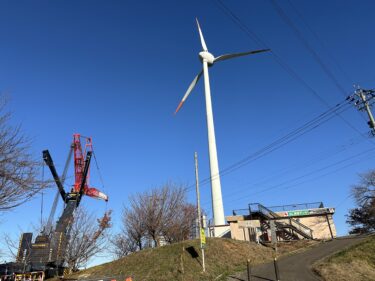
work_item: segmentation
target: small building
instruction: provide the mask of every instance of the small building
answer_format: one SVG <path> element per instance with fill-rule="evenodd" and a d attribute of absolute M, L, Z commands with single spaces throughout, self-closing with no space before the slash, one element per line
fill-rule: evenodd
<path fill-rule="evenodd" d="M 274 240 L 282 241 L 304 239 L 331 239 L 336 237 L 336 229 L 333 220 L 333 215 L 336 209 L 324 207 L 323 202 L 316 202 L 312 203 L 308 203 L 278 206 L 266 207 L 259 203 L 254 203 L 248 204 L 248 209 L 233 210 L 233 215 L 225 217 L 230 226 L 231 238 L 238 240 L 268 242 Z"/>

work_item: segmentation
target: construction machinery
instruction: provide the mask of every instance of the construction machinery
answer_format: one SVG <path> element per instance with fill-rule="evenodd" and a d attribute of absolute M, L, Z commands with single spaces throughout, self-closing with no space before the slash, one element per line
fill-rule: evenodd
<path fill-rule="evenodd" d="M 61 178 L 57 172 L 51 156 L 48 150 L 43 150 L 43 160 L 50 170 L 58 190 L 56 194 L 48 220 L 45 226 L 32 244 L 32 233 L 23 233 L 21 237 L 16 262 L 0 265 L 0 275 L 14 276 L 13 280 L 17 276 L 24 274 L 25 276 L 33 272 L 43 272 L 43 276 L 50 277 L 63 274 L 65 267 L 65 257 L 67 246 L 69 242 L 69 234 L 74 218 L 74 212 L 79 206 L 84 195 L 103 200 L 108 202 L 108 196 L 97 189 L 89 186 L 89 172 L 90 164 L 93 153 L 92 139 L 89 137 L 84 137 L 79 134 L 73 134 L 73 140 Z M 65 191 L 64 184 L 70 161 L 74 154 L 74 183 L 69 193 Z M 53 221 L 59 197 L 64 202 L 64 208 L 62 214 L 53 227 Z M 82 148 L 81 139 L 85 139 L 84 147 Z"/>

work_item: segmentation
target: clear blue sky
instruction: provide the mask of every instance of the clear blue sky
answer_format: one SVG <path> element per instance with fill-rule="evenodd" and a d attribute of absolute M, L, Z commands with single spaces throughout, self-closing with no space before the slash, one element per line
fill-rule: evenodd
<path fill-rule="evenodd" d="M 114 223 L 118 224 L 122 206 L 126 206 L 128 195 L 171 181 L 189 185 L 194 184 L 194 150 L 199 153 L 200 179 L 209 177 L 209 170 L 203 85 L 201 81 L 176 117 L 173 113 L 188 86 L 201 67 L 197 55 L 201 48 L 194 18 L 199 18 L 209 50 L 216 55 L 262 48 L 221 9 L 217 1 L 0 1 L 0 91 L 10 93 L 11 101 L 8 108 L 14 112 L 13 124 L 22 124 L 24 132 L 33 138 L 33 151 L 39 158 L 43 149 L 49 148 L 58 169 L 62 171 L 73 133 L 92 136 L 98 161 L 110 201 L 107 207 L 114 210 Z M 373 29 L 375 22 L 373 1 L 290 1 L 277 2 L 301 32 L 299 38 L 281 18 L 270 1 L 224 1 L 236 16 L 276 53 L 277 57 L 309 85 L 332 107 L 353 91 L 353 84 L 358 83 L 365 88 L 374 88 L 375 40 Z M 327 206 L 338 207 L 334 218 L 340 236 L 348 232 L 344 216 L 354 203 L 348 196 L 351 184 L 357 182 L 358 174 L 374 168 L 375 152 L 369 152 L 338 164 L 334 164 L 375 147 L 375 140 L 366 140 L 337 116 L 327 123 L 278 150 L 223 177 L 222 184 L 225 213 L 230 214 L 232 209 L 245 208 L 250 201 L 271 205 L 323 201 Z M 213 107 L 220 169 L 224 169 L 328 109 L 305 86 L 281 66 L 272 54 L 260 54 L 217 64 L 210 71 Z M 0 231 L 16 236 L 20 230 L 28 230 L 40 220 L 40 196 L 34 200 L 1 217 Z M 354 107 L 342 113 L 343 117 L 361 133 L 369 132 L 365 121 Z M 84 204 L 99 215 L 106 209 L 105 203 L 86 198 Z M 210 192 L 209 185 L 202 185 L 202 204 L 211 217 Z M 44 216 L 47 216 L 55 190 L 45 192 Z M 103 190 L 93 164 L 92 184 Z M 195 202 L 194 189 L 189 189 L 189 201 Z M 310 51 L 317 53 L 325 72 Z M 309 27 L 318 35 L 319 40 L 310 32 Z M 309 51 L 300 38 L 309 44 Z M 345 90 L 340 91 L 333 81 Z"/>

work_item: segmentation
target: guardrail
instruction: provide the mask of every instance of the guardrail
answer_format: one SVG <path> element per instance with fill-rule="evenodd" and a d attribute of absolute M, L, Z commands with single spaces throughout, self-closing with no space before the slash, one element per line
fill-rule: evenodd
<path fill-rule="evenodd" d="M 233 216 L 240 215 L 249 215 L 249 209 L 234 209 L 236 210 L 232 210 L 232 212 Z"/>
<path fill-rule="evenodd" d="M 292 204 L 276 206 L 267 206 L 267 208 L 275 212 L 290 211 L 306 209 L 311 209 L 324 208 L 324 206 L 323 202 L 312 202 L 310 203 L 306 203 Z"/>
<path fill-rule="evenodd" d="M 268 218 L 271 219 L 277 220 L 277 223 L 281 226 L 285 227 L 289 227 L 291 226 L 294 230 L 298 232 L 302 235 L 307 238 L 313 239 L 313 230 L 305 225 L 292 218 L 285 218 L 280 216 L 268 208 L 258 203 L 257 206 L 258 211 L 260 212 Z M 285 222 L 285 220 L 289 220 L 289 223 Z"/>

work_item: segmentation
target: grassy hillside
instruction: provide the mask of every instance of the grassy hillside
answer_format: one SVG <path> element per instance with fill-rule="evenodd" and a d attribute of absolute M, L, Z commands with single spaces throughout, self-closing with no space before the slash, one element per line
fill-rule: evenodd
<path fill-rule="evenodd" d="M 351 247 L 317 263 L 314 267 L 315 271 L 326 281 L 371 281 L 369 280 L 375 281 L 375 236 L 373 235 L 360 244 Z"/>
<path fill-rule="evenodd" d="M 112 278 L 119 280 L 124 280 L 126 276 L 132 276 L 135 281 L 141 280 L 146 281 L 156 280 L 161 281 L 181 280 L 186 281 L 209 280 L 224 280 L 228 274 L 245 269 L 247 259 L 251 259 L 253 265 L 266 262 L 272 260 L 274 251 L 270 248 L 252 243 L 227 239 L 212 238 L 207 240 L 206 253 L 206 272 L 202 274 L 201 257 L 201 253 L 199 247 L 199 242 L 196 240 L 187 241 L 154 249 L 148 249 L 134 253 L 124 258 L 108 263 L 84 270 L 67 277 L 68 278 L 91 279 L 100 279 L 105 277 Z M 300 242 L 289 243 L 284 245 L 279 248 L 279 253 L 284 254 L 307 246 L 317 242 L 311 241 L 298 241 Z M 198 257 L 193 255 L 198 253 Z"/>

